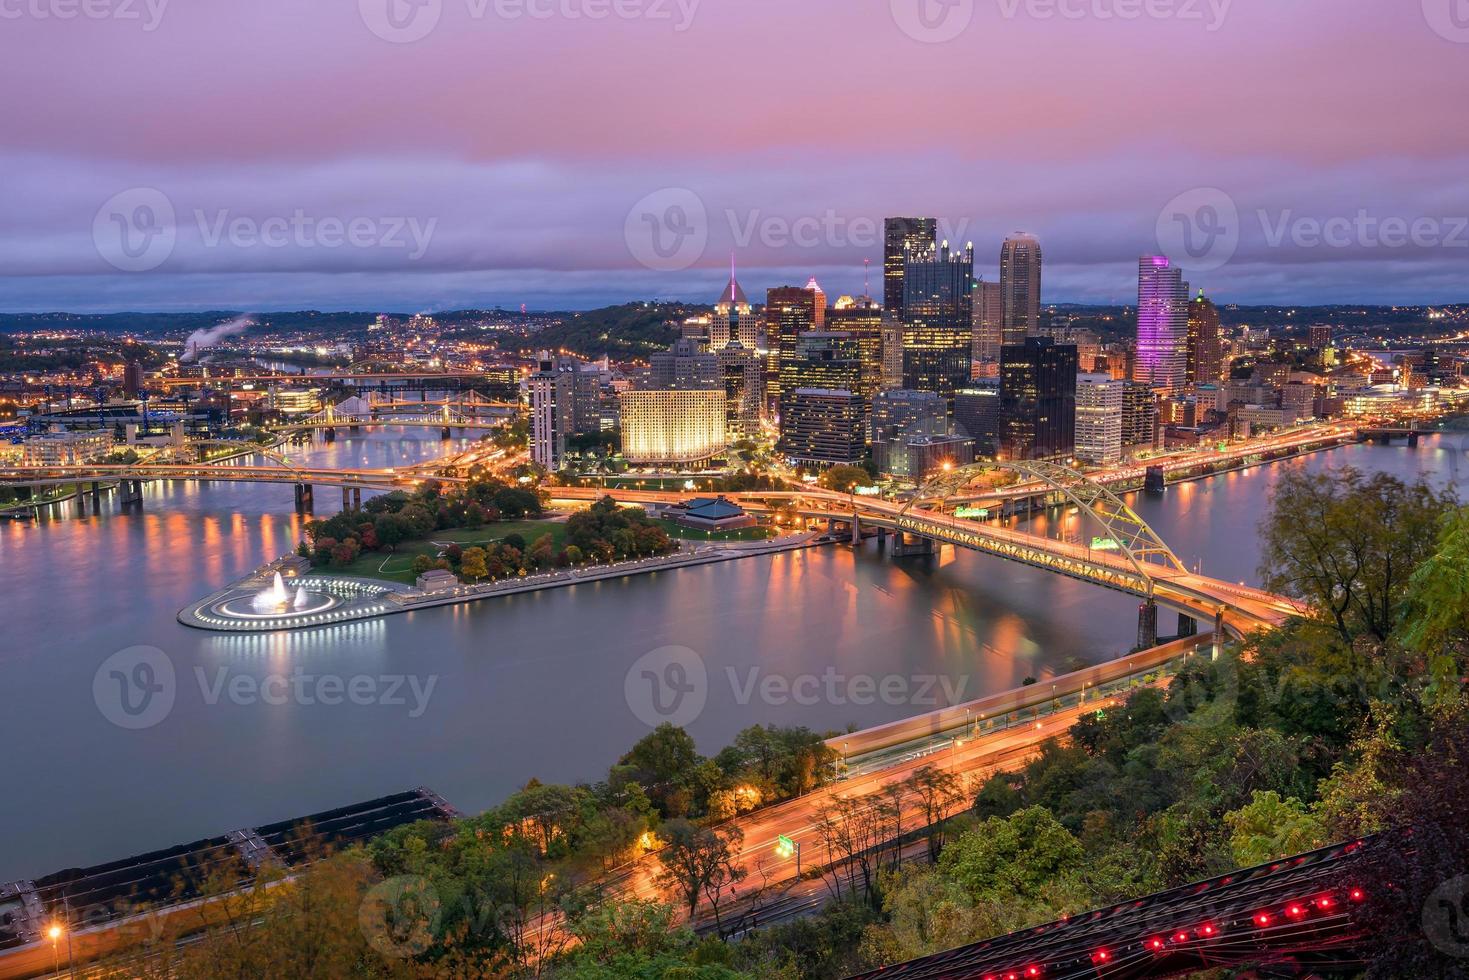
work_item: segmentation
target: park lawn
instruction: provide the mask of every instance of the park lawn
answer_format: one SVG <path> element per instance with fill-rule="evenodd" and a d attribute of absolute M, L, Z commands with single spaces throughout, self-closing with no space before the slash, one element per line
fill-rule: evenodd
<path fill-rule="evenodd" d="M 512 534 L 520 534 L 529 546 L 543 534 L 550 533 L 557 548 L 563 545 L 566 535 L 566 523 L 551 521 L 508 521 L 486 525 L 477 529 L 447 529 L 434 531 L 429 539 L 404 542 L 393 552 L 365 552 L 354 562 L 348 566 L 316 568 L 318 574 L 373 578 L 413 585 L 417 579 L 412 568 L 415 558 L 421 554 L 437 560 L 448 543 L 456 543 L 465 549 L 498 541 Z"/>
<path fill-rule="evenodd" d="M 669 520 L 655 520 L 656 524 L 664 529 L 673 538 L 695 541 L 755 541 L 766 540 L 774 536 L 773 530 L 765 526 L 750 527 L 717 532 L 712 532 L 686 527 Z"/>

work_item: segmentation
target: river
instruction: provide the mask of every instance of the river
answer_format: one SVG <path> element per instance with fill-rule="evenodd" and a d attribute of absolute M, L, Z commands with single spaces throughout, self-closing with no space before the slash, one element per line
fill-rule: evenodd
<path fill-rule="evenodd" d="M 491 806 L 526 781 L 595 780 L 648 728 L 647 698 L 638 694 L 641 657 L 672 645 L 708 679 L 686 727 L 711 754 L 750 723 L 802 724 L 821 731 L 870 726 L 1121 654 L 1136 638 L 1136 599 L 967 551 L 895 562 L 867 548 L 827 547 L 487 601 L 312 632 L 238 637 L 193 631 L 175 622 L 178 609 L 291 548 L 302 533 L 289 486 L 179 483 L 147 486 L 142 512 L 122 513 L 110 502 L 102 515 L 0 524 L 0 581 L 6 637 L 0 647 L 0 882 L 81 866 L 424 785 L 469 813 Z M 1463 456 L 1456 436 L 1408 447 L 1356 446 L 1171 488 L 1163 497 L 1134 496 L 1133 504 L 1185 561 L 1216 577 L 1253 582 L 1258 558 L 1256 527 L 1281 466 L 1355 466 L 1457 482 Z M 160 649 L 174 673 L 170 707 L 147 728 L 120 721 L 105 660 L 135 645 Z M 292 450 L 305 463 L 326 466 L 405 466 L 443 453 L 437 430 L 383 430 Z M 335 491 L 320 488 L 318 509 L 335 509 Z"/>

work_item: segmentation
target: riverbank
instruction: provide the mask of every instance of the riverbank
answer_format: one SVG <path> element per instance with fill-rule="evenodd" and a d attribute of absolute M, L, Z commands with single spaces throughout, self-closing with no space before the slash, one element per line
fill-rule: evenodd
<path fill-rule="evenodd" d="M 835 540 L 825 533 L 809 532 L 766 541 L 695 545 L 671 555 L 621 562 L 605 566 L 582 567 L 475 585 L 466 584 L 441 592 L 425 592 L 391 581 L 361 576 L 319 575 L 307 571 L 298 556 L 284 556 L 179 611 L 178 622 L 192 628 L 211 631 L 251 633 L 301 631 L 429 609 L 729 561 L 815 547 Z M 299 611 L 283 606 L 276 612 L 256 612 L 248 609 L 249 600 L 269 586 L 276 575 L 281 575 L 294 591 L 303 590 L 313 598 Z"/>

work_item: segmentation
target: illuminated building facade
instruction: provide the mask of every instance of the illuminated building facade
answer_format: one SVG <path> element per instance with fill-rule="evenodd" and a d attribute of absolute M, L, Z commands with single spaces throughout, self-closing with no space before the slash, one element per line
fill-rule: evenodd
<path fill-rule="evenodd" d="M 730 343 L 738 341 L 747 351 L 765 351 L 764 321 L 755 311 L 735 277 L 732 268 L 730 282 L 716 304 L 710 324 L 710 349 L 716 353 Z"/>
<path fill-rule="evenodd" d="M 765 404 L 765 370 L 763 358 L 754 351 L 747 349 L 737 340 L 718 351 L 717 356 L 726 397 L 728 438 L 732 441 L 759 436 Z"/>
<path fill-rule="evenodd" d="M 1144 256 L 1139 260 L 1136 359 L 1133 381 L 1147 385 L 1166 397 L 1183 393 L 1187 384 L 1187 355 L 1189 308 L 1188 285 L 1182 278 L 1182 272 L 1165 256 Z"/>
<path fill-rule="evenodd" d="M 1125 382 L 1116 380 L 1105 374 L 1084 374 L 1077 377 L 1075 437 L 1075 455 L 1080 461 L 1101 466 L 1117 465 L 1122 459 L 1123 393 Z"/>
<path fill-rule="evenodd" d="M 974 284 L 973 315 L 972 360 L 980 362 L 998 363 L 1001 348 L 1005 342 L 1003 331 L 1003 293 L 1000 284 L 981 281 Z"/>
<path fill-rule="evenodd" d="M 946 243 L 926 254 L 910 254 L 904 273 L 903 387 L 912 390 L 931 391 L 951 399 L 955 391 L 966 386 L 970 378 L 973 328 L 973 251 L 970 245 L 961 252 L 954 254 Z"/>
<path fill-rule="evenodd" d="M 767 398 L 776 403 L 781 393 L 780 380 L 782 359 L 793 354 L 799 334 L 821 329 L 825 320 L 824 295 L 818 307 L 817 292 L 802 287 L 785 286 L 768 289 L 765 311 L 765 338 L 768 351 L 766 379 Z"/>
<path fill-rule="evenodd" d="M 1039 335 L 1042 267 L 1042 251 L 1039 241 L 1033 235 L 1018 233 L 1006 239 L 1002 247 L 1001 258 L 1000 287 L 1002 294 L 1002 345 L 1023 345 L 1025 338 Z"/>
<path fill-rule="evenodd" d="M 1201 292 L 1189 304 L 1187 331 L 1186 366 L 1186 378 L 1190 385 L 1214 383 L 1220 380 L 1224 371 L 1224 352 L 1220 329 L 1220 319 L 1217 306 Z"/>
<path fill-rule="evenodd" d="M 923 217 L 894 217 L 885 219 L 884 264 L 884 308 L 901 323 L 905 317 L 905 264 L 910 253 L 926 253 L 933 249 L 937 240 L 937 219 Z"/>
<path fill-rule="evenodd" d="M 782 395 L 781 435 L 779 449 L 794 462 L 819 466 L 860 463 L 866 453 L 866 422 L 865 407 L 860 396 L 849 390 L 835 390 L 812 388 L 796 388 Z"/>
<path fill-rule="evenodd" d="M 685 466 L 707 462 L 724 452 L 726 444 L 727 419 L 725 390 L 721 387 L 708 390 L 675 390 L 663 389 L 629 390 L 621 394 L 622 451 L 625 458 L 634 465 L 664 465 Z"/>

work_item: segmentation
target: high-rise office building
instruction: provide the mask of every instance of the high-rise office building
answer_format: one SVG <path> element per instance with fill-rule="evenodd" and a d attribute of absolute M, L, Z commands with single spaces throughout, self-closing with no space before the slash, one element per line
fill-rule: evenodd
<path fill-rule="evenodd" d="M 973 245 L 953 254 L 946 242 L 930 253 L 910 254 L 904 270 L 903 388 L 936 392 L 948 399 L 970 380 L 973 328 Z"/>
<path fill-rule="evenodd" d="M 1159 422 L 1158 395 L 1149 385 L 1133 381 L 1124 383 L 1123 394 L 1122 438 L 1124 454 L 1155 450 L 1158 446 Z"/>
<path fill-rule="evenodd" d="M 937 239 L 937 220 L 933 218 L 894 217 L 885 219 L 884 272 L 884 308 L 900 322 L 904 321 L 904 289 L 905 263 L 909 254 L 932 251 Z"/>
<path fill-rule="evenodd" d="M 1163 395 L 1182 394 L 1187 384 L 1187 351 L 1189 311 L 1188 284 L 1182 280 L 1182 271 L 1165 256 L 1145 256 L 1139 259 L 1136 361 L 1133 380 L 1151 387 Z"/>
<path fill-rule="evenodd" d="M 1029 337 L 1023 344 L 1002 347 L 1000 375 L 1001 451 L 1007 459 L 1063 459 L 1073 455 L 1076 420 L 1077 351 L 1074 345 L 1060 345 L 1048 338 Z"/>
<path fill-rule="evenodd" d="M 730 343 L 737 341 L 749 351 L 765 350 L 764 321 L 755 311 L 737 280 L 732 266 L 730 281 L 716 304 L 710 325 L 710 350 L 717 352 Z"/>
<path fill-rule="evenodd" d="M 893 312 L 885 310 L 882 315 L 881 328 L 881 367 L 882 388 L 901 388 L 903 383 L 903 324 Z"/>
<path fill-rule="evenodd" d="M 1040 308 L 1042 269 L 1042 249 L 1037 237 L 1023 233 L 1017 233 L 1004 241 L 1001 254 L 1000 286 L 1002 293 L 1002 322 L 1003 344 L 1012 345 L 1023 344 L 1025 338 L 1040 335 Z"/>
<path fill-rule="evenodd" d="M 972 359 L 981 362 L 998 362 L 1001 348 L 1005 342 L 1003 331 L 1003 293 L 1000 284 L 981 280 L 975 283 L 973 303 L 973 328 Z"/>
<path fill-rule="evenodd" d="M 789 458 L 799 463 L 823 465 L 859 463 L 866 455 L 865 410 L 861 397 L 848 390 L 834 390 L 814 388 L 797 388 L 782 394 L 780 450 Z"/>
<path fill-rule="evenodd" d="M 781 359 L 793 355 L 797 338 L 803 333 L 819 330 L 825 321 L 824 296 L 819 309 L 817 292 L 803 287 L 783 286 L 768 290 L 765 311 L 765 330 L 767 351 L 766 394 L 770 402 L 777 402 L 780 394 Z"/>
<path fill-rule="evenodd" d="M 975 442 L 976 452 L 982 455 L 993 456 L 998 454 L 1001 437 L 1002 423 L 1000 392 L 998 385 L 991 384 L 962 390 L 956 393 L 954 401 L 954 423 L 959 430 L 969 435 Z"/>
<path fill-rule="evenodd" d="M 1220 319 L 1217 306 L 1200 291 L 1198 296 L 1189 303 L 1186 358 L 1186 378 L 1190 385 L 1207 384 L 1219 381 L 1223 374 L 1224 357 L 1223 344 L 1220 333 Z"/>
<path fill-rule="evenodd" d="M 722 376 L 726 397 L 727 427 L 729 439 L 733 441 L 758 436 L 765 405 L 765 375 L 763 359 L 753 350 L 747 350 L 739 341 L 733 341 L 716 354 Z"/>
<path fill-rule="evenodd" d="M 873 401 L 871 412 L 871 438 L 874 443 L 908 435 L 940 435 L 949 432 L 947 399 L 937 393 L 902 389 L 893 389 L 880 392 Z"/>
<path fill-rule="evenodd" d="M 657 389 L 704 390 L 722 387 L 723 381 L 718 358 L 715 354 L 708 353 L 697 339 L 690 338 L 678 339 L 669 351 L 657 352 L 650 356 L 651 368 L 648 387 Z"/>
<path fill-rule="evenodd" d="M 884 311 L 870 298 L 863 297 L 847 302 L 845 298 L 826 313 L 826 327 L 828 331 L 847 333 L 853 338 L 859 349 L 863 373 L 860 392 L 869 403 L 874 395 L 884 387 Z"/>
<path fill-rule="evenodd" d="M 1331 347 L 1332 341 L 1332 327 L 1328 325 L 1312 325 L 1309 329 L 1309 346 L 1311 350 L 1322 351 Z"/>
<path fill-rule="evenodd" d="M 862 344 L 856 336 L 848 332 L 823 330 L 803 332 L 795 340 L 789 356 L 782 360 L 780 377 L 783 392 L 801 387 L 851 391 L 865 396 L 865 381 L 871 374 L 864 364 Z"/>
<path fill-rule="evenodd" d="M 1075 455 L 1081 461 L 1101 466 L 1115 466 L 1122 458 L 1122 435 L 1124 382 L 1115 380 L 1105 374 L 1084 374 L 1077 377 L 1075 437 Z"/>

